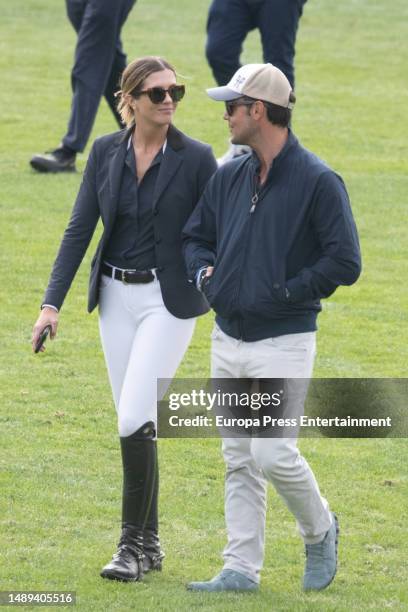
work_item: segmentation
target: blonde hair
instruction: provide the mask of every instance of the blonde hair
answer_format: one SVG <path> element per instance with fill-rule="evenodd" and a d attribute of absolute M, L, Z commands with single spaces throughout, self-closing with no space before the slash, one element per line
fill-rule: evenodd
<path fill-rule="evenodd" d="M 122 75 L 121 80 L 121 90 L 114 95 L 119 96 L 118 110 L 125 125 L 129 128 L 133 126 L 135 121 L 133 110 L 125 97 L 128 95 L 134 95 L 143 89 L 143 81 L 153 73 L 169 69 L 176 75 L 174 67 L 161 57 L 153 56 L 146 56 L 133 61 L 127 66 Z"/>

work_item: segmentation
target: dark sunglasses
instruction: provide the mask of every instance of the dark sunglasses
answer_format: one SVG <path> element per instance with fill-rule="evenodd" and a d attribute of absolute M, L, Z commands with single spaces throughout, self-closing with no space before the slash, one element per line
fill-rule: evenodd
<path fill-rule="evenodd" d="M 255 100 L 251 101 L 247 100 L 233 100 L 231 101 L 226 101 L 225 104 L 226 111 L 228 115 L 228 116 L 232 116 L 234 112 L 236 107 L 241 106 L 251 106 L 257 101 Z"/>
<path fill-rule="evenodd" d="M 178 102 L 184 97 L 185 93 L 185 85 L 173 85 L 166 89 L 159 87 L 153 87 L 146 90 L 140 91 L 136 91 L 132 93 L 133 97 L 137 97 L 143 94 L 147 94 L 152 103 L 156 104 L 160 104 L 164 101 L 166 97 L 166 93 L 168 93 L 173 102 Z"/>

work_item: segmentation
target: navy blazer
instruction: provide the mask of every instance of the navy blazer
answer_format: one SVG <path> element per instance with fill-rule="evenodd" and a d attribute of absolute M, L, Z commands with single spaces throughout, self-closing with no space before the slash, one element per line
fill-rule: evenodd
<path fill-rule="evenodd" d="M 208 311 L 208 305 L 204 298 L 188 280 L 182 253 L 181 231 L 198 201 L 207 182 L 216 169 L 217 165 L 210 146 L 190 138 L 171 125 L 167 137 L 167 143 L 156 184 L 152 203 L 157 267 L 157 273 L 165 306 L 175 316 L 182 319 L 201 315 Z M 122 172 L 131 130 L 123 130 L 97 139 L 93 144 L 69 223 L 65 231 L 44 298 L 43 303 L 53 305 L 60 309 L 93 235 L 98 219 L 102 218 L 103 232 L 91 264 L 88 299 L 88 312 L 92 311 L 98 304 L 101 262 L 115 222 Z"/>

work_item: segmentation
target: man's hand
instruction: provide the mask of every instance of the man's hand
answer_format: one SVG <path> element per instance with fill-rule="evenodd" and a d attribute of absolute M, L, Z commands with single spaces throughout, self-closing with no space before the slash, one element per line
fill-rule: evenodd
<path fill-rule="evenodd" d="M 213 266 L 208 266 L 207 268 L 203 268 L 198 274 L 197 287 L 200 292 L 202 292 L 203 287 L 208 278 L 210 278 L 213 272 L 214 268 Z"/>
<path fill-rule="evenodd" d="M 40 315 L 37 320 L 33 328 L 32 337 L 32 347 L 33 351 L 34 351 L 41 334 L 46 326 L 51 325 L 50 339 L 54 339 L 56 336 L 58 323 L 59 313 L 52 308 L 48 307 L 44 307 L 41 311 Z M 45 346 L 41 346 L 40 352 L 45 351 Z"/>

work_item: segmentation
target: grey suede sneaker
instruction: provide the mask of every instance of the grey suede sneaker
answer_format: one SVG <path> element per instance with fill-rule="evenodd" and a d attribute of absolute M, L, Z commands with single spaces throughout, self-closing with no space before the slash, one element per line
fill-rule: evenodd
<path fill-rule="evenodd" d="M 187 590 L 192 591 L 218 592 L 227 591 L 254 591 L 258 590 L 259 586 L 258 584 L 242 574 L 233 570 L 225 569 L 212 579 L 212 580 L 204 582 L 192 582 L 187 585 Z"/>
<path fill-rule="evenodd" d="M 322 541 L 316 544 L 305 544 L 306 560 L 305 571 L 303 581 L 303 590 L 307 591 L 314 590 L 321 590 L 327 587 L 333 581 L 337 568 L 337 551 L 339 530 L 338 521 L 336 515 L 332 513 L 333 522 Z"/>

